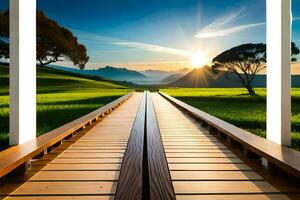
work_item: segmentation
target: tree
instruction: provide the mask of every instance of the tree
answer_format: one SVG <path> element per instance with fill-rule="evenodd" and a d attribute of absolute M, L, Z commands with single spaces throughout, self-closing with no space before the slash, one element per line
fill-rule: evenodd
<path fill-rule="evenodd" d="M 41 65 L 47 65 L 54 62 L 63 61 L 71 61 L 76 66 L 81 69 L 83 69 L 90 58 L 87 55 L 87 51 L 84 45 L 78 43 L 78 39 L 74 36 L 72 32 L 65 28 L 60 26 L 54 21 L 45 16 L 43 12 L 38 11 L 37 14 L 37 59 Z"/>
<path fill-rule="evenodd" d="M 54 62 L 61 61 L 70 61 L 76 66 L 81 69 L 84 69 L 85 65 L 89 59 L 86 48 L 84 45 L 78 43 L 78 39 L 74 36 L 72 32 L 65 28 L 58 25 L 58 23 L 52 20 L 45 16 L 43 12 L 39 11 L 37 13 L 37 59 L 42 66 L 47 65 Z M 0 58 L 4 57 L 7 58 L 9 57 L 9 12 L 7 11 L 3 13 L 0 12 Z"/>
<path fill-rule="evenodd" d="M 298 56 L 296 55 L 300 54 L 300 50 L 299 49 L 294 42 L 292 42 L 291 47 L 291 56 L 292 56 L 291 60 L 292 62 L 296 62 L 297 60 L 298 59 L 294 56 Z"/>
<path fill-rule="evenodd" d="M 0 12 L 0 58 L 7 58 L 9 55 L 9 43 L 8 39 L 9 35 L 9 15 L 8 11 L 4 12 Z"/>
<path fill-rule="evenodd" d="M 256 74 L 266 68 L 266 45 L 262 43 L 257 44 L 253 44 L 249 43 L 250 44 L 245 44 L 235 47 L 224 52 L 217 56 L 213 59 L 213 63 L 212 70 L 221 70 L 236 74 L 245 88 L 247 89 L 250 95 L 255 95 L 255 92 L 252 86 L 252 84 Z M 293 62 L 297 60 L 294 56 L 300 53 L 295 43 L 292 43 L 292 60 Z"/>

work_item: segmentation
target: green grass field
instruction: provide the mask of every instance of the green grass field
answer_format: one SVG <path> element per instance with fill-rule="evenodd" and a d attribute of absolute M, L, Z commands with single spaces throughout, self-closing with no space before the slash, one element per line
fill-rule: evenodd
<path fill-rule="evenodd" d="M 256 89 L 258 96 L 248 96 L 246 90 L 242 89 L 229 88 L 227 89 L 219 89 L 215 88 L 213 89 L 162 89 L 162 91 L 183 101 L 208 113 L 217 117 L 260 136 L 265 137 L 266 135 L 266 89 Z M 300 151 L 300 88 L 292 89 L 292 147 Z"/>
<path fill-rule="evenodd" d="M 120 85 L 110 82 L 104 80 L 100 81 L 95 80 L 84 77 L 85 76 L 76 75 L 46 68 L 38 68 L 37 71 L 37 121 L 37 134 L 40 135 L 86 114 L 108 103 L 125 94 L 131 90 Z M 8 67 L 0 66 L 0 149 L 7 147 L 8 143 L 9 120 L 8 87 L 9 83 L 8 74 Z"/>

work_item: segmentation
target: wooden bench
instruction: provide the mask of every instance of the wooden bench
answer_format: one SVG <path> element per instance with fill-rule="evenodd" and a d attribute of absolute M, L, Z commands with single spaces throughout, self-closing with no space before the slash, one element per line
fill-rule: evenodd
<path fill-rule="evenodd" d="M 144 92 L 144 95 L 140 104 L 127 146 L 122 165 L 115 199 L 118 200 L 176 200 L 170 174 L 166 158 L 154 109 L 150 94 L 149 92 Z"/>
<path fill-rule="evenodd" d="M 300 152 L 297 151 L 285 146 L 277 144 L 264 138 L 258 136 L 237 127 L 220 119 L 213 116 L 193 107 L 185 103 L 162 92 L 158 93 L 177 107 L 182 109 L 190 114 L 196 118 L 201 120 L 213 129 L 217 130 L 219 134 L 226 134 L 228 141 L 233 140 L 243 145 L 243 149 L 248 152 L 253 152 L 257 155 L 267 160 L 269 164 L 274 165 L 280 168 L 288 173 L 300 178 Z"/>
<path fill-rule="evenodd" d="M 13 146 L 5 150 L 0 152 L 0 178 L 2 179 L 8 174 L 13 171 L 18 169 L 26 165 L 30 160 L 38 155 L 46 153 L 53 146 L 59 144 L 66 138 L 70 137 L 74 133 L 79 130 L 92 123 L 92 121 L 96 121 L 100 117 L 102 117 L 109 113 L 128 99 L 133 95 L 133 93 L 129 93 L 125 95 L 106 105 L 86 115 L 58 128 L 25 143 L 20 145 Z"/>

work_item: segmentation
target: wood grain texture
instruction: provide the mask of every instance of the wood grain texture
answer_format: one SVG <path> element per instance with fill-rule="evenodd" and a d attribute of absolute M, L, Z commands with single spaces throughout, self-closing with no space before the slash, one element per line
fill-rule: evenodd
<path fill-rule="evenodd" d="M 116 194 L 115 199 L 118 200 L 142 200 L 142 196 L 143 190 L 142 186 L 143 180 L 143 163 L 144 141 L 145 120 L 146 104 L 146 93 L 144 93 L 132 128 L 127 146 L 124 157 L 120 173 Z"/>
<path fill-rule="evenodd" d="M 263 180 L 261 176 L 259 176 L 256 172 L 248 171 L 243 172 L 239 171 L 173 171 L 171 172 L 172 180 L 176 181 L 183 180 L 210 180 L 241 180 L 239 181 L 248 180 L 252 180 L 256 181 L 259 180 Z"/>
<path fill-rule="evenodd" d="M 96 181 L 98 182 L 28 182 L 18 189 L 11 194 L 13 196 L 20 195 L 18 196 L 27 195 L 53 195 L 57 194 L 72 195 L 96 195 L 103 194 L 110 195 L 115 193 L 115 191 L 117 183 L 115 182 L 100 182 Z"/>
<path fill-rule="evenodd" d="M 114 196 L 112 195 L 97 195 L 91 196 L 87 195 L 83 196 L 77 195 L 79 196 L 15 196 L 6 198 L 6 200 L 83 200 L 84 197 L 84 200 L 113 200 L 114 198 Z"/>
<path fill-rule="evenodd" d="M 178 200 L 202 200 L 200 199 L 207 200 L 288 200 L 290 199 L 286 196 L 281 194 L 266 194 L 268 195 L 262 194 L 256 194 L 238 195 L 223 194 L 219 195 L 177 195 L 176 198 Z"/>
<path fill-rule="evenodd" d="M 157 121 L 153 105 L 151 98 L 150 93 L 147 92 L 147 111 L 146 122 L 147 144 L 147 151 L 149 179 L 149 191 L 151 200 L 176 200 L 175 195 L 170 174 L 161 138 L 160 132 Z"/>
<path fill-rule="evenodd" d="M 173 181 L 174 187 L 177 192 L 177 194 L 219 194 L 249 194 L 254 193 L 252 194 L 273 193 L 280 193 L 280 191 L 268 183 L 264 181 L 255 181 L 257 182 L 249 181 Z"/>

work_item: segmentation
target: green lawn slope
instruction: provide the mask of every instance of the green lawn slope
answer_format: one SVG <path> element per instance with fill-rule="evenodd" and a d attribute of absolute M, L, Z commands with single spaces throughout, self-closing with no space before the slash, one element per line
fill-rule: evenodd
<path fill-rule="evenodd" d="M 263 137 L 266 137 L 266 89 L 256 89 L 258 96 L 251 96 L 247 95 L 247 91 L 245 89 L 233 88 L 210 88 L 206 89 L 202 88 L 193 89 L 189 88 L 183 88 L 179 89 L 162 89 L 162 91 L 183 101 L 199 109 L 246 130 Z M 300 151 L 300 88 L 292 88 L 292 147 Z"/>
<path fill-rule="evenodd" d="M 131 91 L 131 89 L 123 86 L 116 82 L 105 80 L 100 78 L 84 76 L 47 68 L 37 67 L 37 74 L 37 135 L 40 135 L 86 114 L 102 106 Z M 0 149 L 6 148 L 8 144 L 9 120 L 9 98 L 8 94 L 9 90 L 9 68 L 6 66 L 0 66 Z"/>

